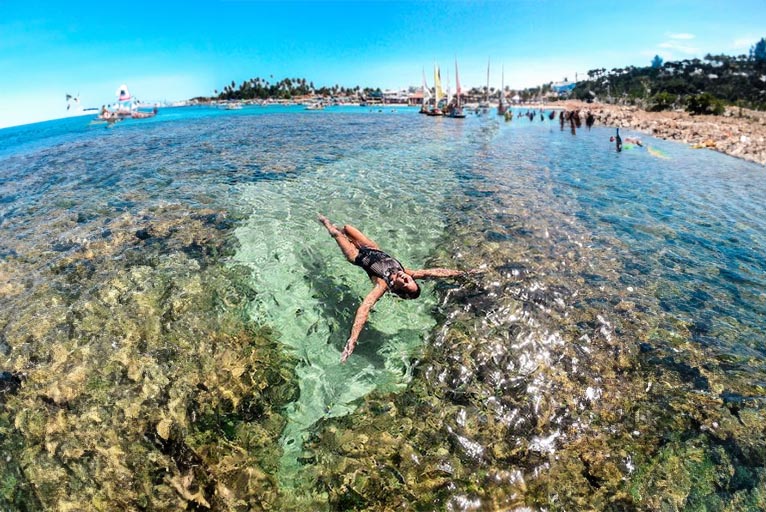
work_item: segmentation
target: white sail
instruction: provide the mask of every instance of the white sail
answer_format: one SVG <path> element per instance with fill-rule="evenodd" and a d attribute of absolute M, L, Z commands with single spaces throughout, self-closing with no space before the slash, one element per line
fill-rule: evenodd
<path fill-rule="evenodd" d="M 506 113 L 507 109 L 504 102 L 504 67 L 503 65 L 501 75 L 501 85 L 499 97 L 499 103 L 497 109 L 498 115 L 503 115 Z"/>
<path fill-rule="evenodd" d="M 426 106 L 431 97 L 430 89 L 428 88 L 425 75 L 424 69 L 423 68 L 422 77 L 422 87 L 423 93 L 422 106 L 424 110 Z"/>
<path fill-rule="evenodd" d="M 500 100 L 500 105 L 503 106 L 504 102 L 503 103 L 504 97 L 504 67 L 503 65 L 501 76 L 501 81 Z"/>
<path fill-rule="evenodd" d="M 488 105 L 489 101 L 489 90 L 490 70 L 490 61 L 488 58 L 487 77 L 486 96 L 486 102 Z"/>
<path fill-rule="evenodd" d="M 446 72 L 446 105 L 450 105 L 452 97 L 450 79 L 448 69 Z"/>
<path fill-rule="evenodd" d="M 479 106 L 485 111 L 489 110 L 489 88 L 490 66 L 490 62 L 488 58 L 487 75 L 487 81 L 485 93 L 485 97 L 484 101 L 480 102 Z"/>

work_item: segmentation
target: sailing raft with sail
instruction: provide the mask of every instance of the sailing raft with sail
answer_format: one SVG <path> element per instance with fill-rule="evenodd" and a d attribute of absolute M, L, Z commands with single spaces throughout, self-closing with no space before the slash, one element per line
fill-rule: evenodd
<path fill-rule="evenodd" d="M 466 116 L 464 112 L 461 103 L 461 95 L 462 91 L 461 86 L 459 79 L 459 76 L 457 60 L 455 60 L 455 67 L 456 89 L 456 99 L 455 104 L 448 107 L 448 111 L 447 116 L 453 118 L 465 118 Z"/>
<path fill-rule="evenodd" d="M 443 114 L 442 110 L 439 107 L 439 100 L 443 97 L 443 93 L 441 85 L 441 81 L 440 72 L 438 65 L 435 65 L 434 70 L 434 101 L 433 106 L 427 113 L 427 115 L 432 116 L 442 116 Z"/>

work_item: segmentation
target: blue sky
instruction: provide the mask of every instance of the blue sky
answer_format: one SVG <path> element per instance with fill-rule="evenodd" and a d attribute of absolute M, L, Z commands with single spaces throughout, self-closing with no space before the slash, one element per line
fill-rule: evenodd
<path fill-rule="evenodd" d="M 681 0 L 614 2 L 540 0 L 428 1 L 298 1 L 222 0 L 213 2 L 143 1 L 122 2 L 34 1 L 0 0 L 0 127 L 67 116 L 65 94 L 79 94 L 83 106 L 96 107 L 114 101 L 116 88 L 123 82 L 140 101 L 171 101 L 209 94 L 231 82 L 256 77 L 301 77 L 322 85 L 400 88 L 420 84 L 423 67 L 430 85 L 434 62 L 438 62 L 454 82 L 454 59 L 458 60 L 463 87 L 484 85 L 488 58 L 492 61 L 491 85 L 500 87 L 500 69 L 504 66 L 506 86 L 521 88 L 583 75 L 590 69 L 648 65 L 655 53 L 667 60 L 703 57 L 706 53 L 740 55 L 766 34 L 766 0 Z"/>

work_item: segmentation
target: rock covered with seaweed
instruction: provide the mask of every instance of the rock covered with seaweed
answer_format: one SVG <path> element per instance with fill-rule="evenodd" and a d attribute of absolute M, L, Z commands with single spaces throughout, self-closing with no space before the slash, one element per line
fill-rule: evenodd
<path fill-rule="evenodd" d="M 97 229 L 62 214 L 60 236 L 43 255 L 21 247 L 2 263 L 3 287 L 0 301 L 20 313 L 1 325 L 7 367 L 26 376 L 17 392 L 7 397 L 0 418 L 0 453 L 4 460 L 0 503 L 13 509 L 46 510 L 183 509 L 191 506 L 224 510 L 252 510 L 277 498 L 272 473 L 283 423 L 280 407 L 296 393 L 290 365 L 269 335 L 245 323 L 243 311 L 252 292 L 237 271 L 224 267 L 220 259 L 231 251 L 231 239 L 225 236 L 230 223 L 220 211 L 191 211 L 172 204 L 135 215 L 122 214 Z M 30 268 L 43 262 L 45 268 L 37 282 L 29 282 Z"/>
<path fill-rule="evenodd" d="M 748 231 L 726 224 L 686 231 L 668 217 L 658 219 L 621 204 L 626 186 L 645 187 L 595 154 L 580 156 L 572 143 L 551 144 L 548 130 L 523 131 L 485 116 L 457 129 L 445 125 L 439 142 L 424 148 L 409 119 L 368 125 L 311 116 L 302 124 L 289 117 L 254 125 L 243 115 L 236 125 L 200 123 L 193 129 L 134 132 L 129 141 L 136 146 L 115 161 L 104 158 L 124 131 L 7 160 L 0 270 L 0 450 L 0 507 L 15 510 L 324 510 L 337 509 L 514 510 L 763 510 L 765 454 L 761 298 L 744 286 L 698 288 L 698 274 L 682 282 L 697 261 L 683 252 L 722 247 L 721 237 L 750 240 Z M 435 287 L 440 304 L 412 334 L 415 344 L 395 348 L 398 393 L 383 393 L 339 403 L 333 400 L 349 388 L 348 381 L 323 375 L 310 383 L 333 388 L 319 408 L 292 376 L 314 362 L 296 350 L 297 364 L 274 339 L 292 340 L 268 330 L 295 327 L 292 338 L 326 329 L 317 339 L 332 357 L 327 367 L 338 368 L 334 343 L 344 336 L 360 294 L 330 273 L 325 255 L 305 243 L 295 261 L 271 249 L 258 253 L 274 265 L 251 258 L 234 259 L 231 230 L 239 221 L 221 212 L 238 209 L 222 198 L 247 179 L 261 192 L 272 182 L 274 194 L 244 196 L 268 207 L 250 232 L 253 238 L 293 247 L 312 235 L 303 222 L 332 195 L 346 202 L 349 185 L 365 167 L 389 184 L 395 166 L 413 177 L 428 174 L 410 203 L 392 195 L 405 209 L 391 220 L 410 218 L 414 237 L 424 225 L 439 225 L 424 265 L 465 268 L 486 265 L 484 274 Z M 300 475 L 291 486 L 279 473 L 290 409 L 299 393 L 322 419 L 305 430 L 310 439 L 296 448 Z M 276 322 L 252 313 L 251 306 L 270 296 L 235 261 L 267 272 L 290 302 Z M 386 365 L 378 352 L 406 322 L 403 307 L 355 363 Z M 388 187 L 367 187 L 376 177 L 368 172 L 354 198 L 378 198 Z M 648 194 L 645 206 L 708 213 Z M 754 276 L 706 261 L 705 271 L 728 273 L 730 280 Z M 726 305 L 739 292 L 756 313 Z M 455 165 L 459 187 L 441 190 L 452 174 L 440 172 Z M 263 136 L 260 146 L 240 149 L 256 128 Z M 412 158 L 402 157 L 399 140 L 415 140 Z M 740 266 L 755 258 L 734 240 Z M 306 314 L 306 296 L 322 305 L 317 316 Z M 638 177 L 665 192 L 675 191 L 642 172 Z M 406 308 L 436 304 L 429 284 L 424 299 Z M 410 354 L 425 333 L 427 342 L 411 366 Z M 726 312 L 716 324 L 704 311 Z M 648 251 L 665 254 L 647 263 Z"/>

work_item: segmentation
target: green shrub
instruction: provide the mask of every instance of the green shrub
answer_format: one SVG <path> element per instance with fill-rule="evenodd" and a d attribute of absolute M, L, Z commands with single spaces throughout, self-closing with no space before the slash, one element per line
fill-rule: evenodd
<path fill-rule="evenodd" d="M 703 93 L 689 96 L 686 101 L 686 111 L 694 115 L 704 114 L 719 115 L 723 114 L 724 110 L 724 103 L 711 94 L 709 93 Z"/>
<path fill-rule="evenodd" d="M 677 96 L 673 94 L 666 92 L 661 92 L 654 95 L 650 100 L 649 111 L 659 111 L 672 110 L 675 106 Z"/>

